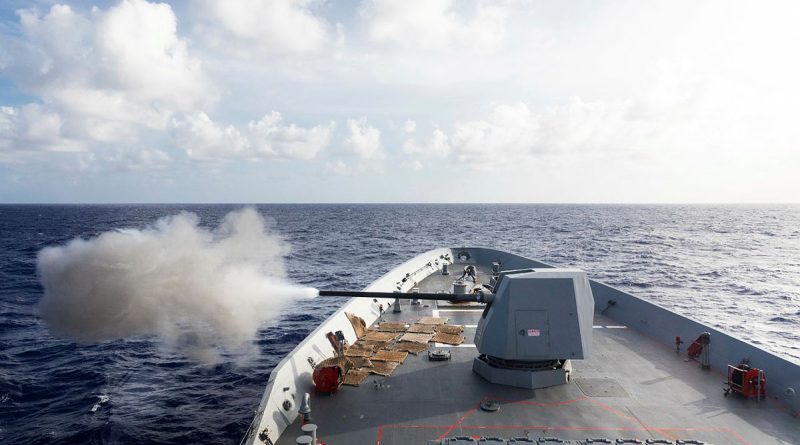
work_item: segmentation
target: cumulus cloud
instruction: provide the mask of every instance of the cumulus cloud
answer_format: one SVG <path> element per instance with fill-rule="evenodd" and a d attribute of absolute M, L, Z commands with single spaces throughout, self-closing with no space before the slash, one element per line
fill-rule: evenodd
<path fill-rule="evenodd" d="M 400 45 L 439 49 L 454 45 L 472 48 L 485 48 L 495 46 L 502 40 L 505 29 L 505 22 L 509 12 L 505 6 L 479 3 L 472 11 L 465 10 L 464 4 L 450 0 L 364 0 L 359 11 L 368 36 L 372 41 L 392 43 Z"/>
<path fill-rule="evenodd" d="M 349 119 L 347 122 L 347 127 L 350 135 L 344 141 L 345 148 L 349 151 L 363 158 L 374 158 L 380 155 L 380 131 L 376 128 L 368 125 L 366 117 L 358 119 Z"/>
<path fill-rule="evenodd" d="M 241 45 L 248 50 L 259 50 L 271 53 L 304 53 L 317 51 L 330 41 L 335 40 L 331 35 L 327 22 L 319 16 L 315 15 L 312 9 L 316 2 L 312 0 L 229 0 L 225 1 L 207 0 L 202 3 L 201 13 L 205 22 L 198 27 L 198 32 L 211 41 L 212 45 L 227 50 L 231 49 L 230 38 L 234 39 L 237 45 Z M 344 39 L 341 30 L 337 29 L 337 39 Z M 248 51 L 240 51 L 245 56 Z"/>
<path fill-rule="evenodd" d="M 150 3 L 144 0 L 125 0 L 105 11 L 95 8 L 89 16 L 81 15 L 65 5 L 56 5 L 43 15 L 35 10 L 19 10 L 22 36 L 10 49 L 12 58 L 5 69 L 23 90 L 37 95 L 58 112 L 84 117 L 136 124 L 163 129 L 172 113 L 190 111 L 207 102 L 213 95 L 199 60 L 189 55 L 187 42 L 176 35 L 176 18 L 169 5 Z"/>
<path fill-rule="evenodd" d="M 161 170 L 171 164 L 172 160 L 171 156 L 167 153 L 161 150 L 154 148 L 137 148 L 128 150 L 120 149 L 113 151 L 105 158 L 104 162 L 114 169 L 124 171 Z"/>
<path fill-rule="evenodd" d="M 48 162 L 58 170 L 70 172 L 135 171 L 162 169 L 169 165 L 172 160 L 169 154 L 159 149 L 125 142 L 134 139 L 128 132 L 126 126 L 94 119 L 82 120 L 69 119 L 40 104 L 29 104 L 21 107 L 0 107 L 0 163 L 9 164 L 22 164 L 34 162 Z M 97 141 L 114 141 L 106 146 L 93 146 L 87 138 L 93 138 Z"/>
<path fill-rule="evenodd" d="M 171 159 L 163 150 L 139 146 L 140 131 L 165 129 L 170 117 L 176 113 L 189 112 L 214 100 L 213 89 L 203 70 L 199 59 L 190 56 L 187 41 L 176 35 L 177 20 L 170 6 L 141 0 L 124 0 L 106 10 L 95 8 L 88 15 L 77 12 L 67 5 L 56 4 L 43 13 L 34 8 L 17 11 L 20 23 L 20 34 L 2 36 L 9 57 L 2 69 L 24 92 L 37 96 L 39 101 L 20 106 L 3 107 L 0 117 L 0 148 L 6 151 L 0 162 L 46 161 L 45 152 L 75 152 L 71 158 L 59 154 L 58 161 L 65 165 L 81 170 L 100 168 L 124 169 L 161 168 Z"/>
<path fill-rule="evenodd" d="M 444 132 L 437 128 L 433 132 L 431 136 L 426 143 L 420 145 L 416 143 L 415 139 L 409 139 L 404 142 L 402 149 L 403 153 L 408 154 L 417 154 L 425 156 L 445 157 L 450 153 L 451 149 L 448 136 Z"/>
<path fill-rule="evenodd" d="M 69 152 L 82 151 L 86 148 L 81 141 L 69 138 L 65 133 L 69 130 L 63 126 L 63 120 L 59 114 L 39 104 L 29 104 L 21 107 L 0 107 L 0 148 L 17 150 L 24 149 L 62 151 Z"/>
<path fill-rule="evenodd" d="M 315 158 L 320 151 L 329 144 L 335 126 L 333 122 L 308 128 L 300 127 L 294 124 L 284 124 L 281 113 L 274 111 L 255 121 L 251 121 L 241 130 L 233 125 L 223 126 L 215 122 L 206 114 L 202 112 L 173 120 L 173 136 L 178 146 L 185 151 L 190 158 L 205 161 L 213 161 L 243 159 L 248 160 L 259 160 L 275 158 L 284 159 L 300 159 L 307 160 Z"/>
<path fill-rule="evenodd" d="M 406 133 L 414 133 L 416 130 L 416 122 L 412 120 L 408 119 L 410 120 L 405 121 L 402 127 L 402 130 Z"/>
<path fill-rule="evenodd" d="M 631 102 L 586 102 L 575 96 L 565 105 L 549 107 L 539 112 L 532 112 L 525 103 L 495 106 L 487 119 L 455 123 L 451 138 L 455 160 L 476 166 L 486 166 L 521 161 L 532 155 L 580 150 L 597 150 L 614 151 L 634 149 L 636 143 L 642 141 L 641 136 L 649 130 L 645 122 L 640 121 L 630 113 Z"/>
<path fill-rule="evenodd" d="M 455 122 L 445 140 L 451 148 L 449 153 L 455 161 L 480 168 L 526 161 L 537 156 L 551 156 L 599 154 L 605 157 L 662 159 L 671 157 L 713 164 L 722 159 L 753 156 L 758 150 L 767 149 L 774 154 L 784 156 L 791 153 L 800 131 L 793 121 L 795 114 L 775 111 L 798 109 L 796 105 L 767 94 L 759 94 L 724 77 L 717 77 L 695 71 L 677 64 L 663 64 L 645 87 L 619 99 L 585 100 L 577 96 L 559 104 L 533 109 L 524 103 L 496 105 L 486 118 Z M 417 145 L 411 140 L 403 149 L 409 153 L 430 153 L 434 144 Z"/>

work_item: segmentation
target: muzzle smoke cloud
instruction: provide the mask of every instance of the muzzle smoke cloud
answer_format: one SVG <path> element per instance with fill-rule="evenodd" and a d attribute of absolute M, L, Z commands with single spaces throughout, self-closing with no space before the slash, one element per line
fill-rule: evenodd
<path fill-rule="evenodd" d="M 261 216 L 252 208 L 229 213 L 215 230 L 199 228 L 199 218 L 193 213 L 183 213 L 158 220 L 154 225 L 143 230 L 130 229 L 107 232 L 90 239 L 74 239 L 64 246 L 44 248 L 38 255 L 38 271 L 44 287 L 44 296 L 40 303 L 40 315 L 54 334 L 80 341 L 97 341 L 156 333 L 167 342 L 203 359 L 210 359 L 221 348 L 233 348 L 253 339 L 259 326 L 275 317 L 284 306 L 295 299 L 316 296 L 316 290 L 292 285 L 287 281 L 283 259 L 290 247 L 276 235 L 269 233 Z"/>

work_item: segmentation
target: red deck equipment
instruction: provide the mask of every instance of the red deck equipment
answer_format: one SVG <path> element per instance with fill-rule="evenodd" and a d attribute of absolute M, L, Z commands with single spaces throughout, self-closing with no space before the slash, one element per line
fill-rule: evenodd
<path fill-rule="evenodd" d="M 738 393 L 748 398 L 755 397 L 759 399 L 765 397 L 765 393 L 766 379 L 764 371 L 757 368 L 751 368 L 748 363 L 743 362 L 735 366 L 728 364 L 728 378 L 727 387 L 725 390 L 725 397 L 731 392 Z"/>

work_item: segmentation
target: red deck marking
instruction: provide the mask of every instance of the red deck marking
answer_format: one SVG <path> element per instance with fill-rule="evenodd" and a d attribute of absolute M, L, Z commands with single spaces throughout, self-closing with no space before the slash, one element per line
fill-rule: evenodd
<path fill-rule="evenodd" d="M 743 437 L 734 430 L 727 428 L 714 428 L 692 427 L 688 428 L 672 427 L 660 427 L 648 426 L 636 418 L 591 397 L 585 396 L 574 399 L 556 402 L 531 402 L 523 400 L 516 401 L 486 396 L 479 402 L 460 417 L 452 425 L 413 425 L 397 424 L 379 425 L 378 430 L 378 436 L 376 445 L 380 445 L 384 428 L 415 429 L 447 429 L 436 440 L 442 440 L 456 428 L 460 426 L 463 429 L 508 429 L 568 431 L 631 431 L 656 432 L 673 441 L 679 438 L 669 432 L 677 431 L 686 432 L 697 431 L 716 432 L 730 435 L 744 445 L 750 445 Z M 501 401 L 509 405 L 521 405 L 545 407 L 554 407 L 567 405 L 587 400 L 619 417 L 637 423 L 640 427 L 573 427 L 542 425 L 462 425 L 465 419 L 479 408 L 482 401 L 487 399 Z"/>
<path fill-rule="evenodd" d="M 606 410 L 619 417 L 624 418 L 628 420 L 634 421 L 641 425 L 641 426 L 646 428 L 646 426 L 642 424 L 639 420 L 634 417 L 630 416 L 619 410 L 599 401 L 592 398 L 587 398 L 590 402 Z"/>
<path fill-rule="evenodd" d="M 477 410 L 480 405 L 480 402 L 465 413 L 453 424 L 441 435 L 436 440 L 441 440 L 444 438 L 464 420 L 468 416 Z"/>
<path fill-rule="evenodd" d="M 589 401 L 595 404 L 620 417 L 633 421 L 642 426 L 645 430 L 652 431 L 656 431 L 660 433 L 668 439 L 674 441 L 679 438 L 669 433 L 647 425 L 642 422 L 637 418 L 629 415 L 595 399 L 590 397 L 586 397 Z"/>
<path fill-rule="evenodd" d="M 549 425 L 461 425 L 461 428 L 468 430 L 472 429 L 477 430 L 513 429 L 526 430 L 576 431 L 626 431 L 631 432 L 635 431 L 644 432 L 668 432 L 672 431 L 681 432 L 690 432 L 694 431 L 709 432 L 715 432 L 729 435 L 740 442 L 744 445 L 752 445 L 736 431 L 728 428 L 694 427 L 583 427 L 557 426 Z M 453 425 L 406 425 L 400 424 L 380 425 L 378 428 L 378 440 L 376 445 L 380 445 L 382 434 L 384 428 L 412 429 L 447 429 L 445 436 L 441 436 L 436 440 L 441 440 L 455 428 L 460 425 L 457 423 Z M 468 412 L 459 419 L 463 421 L 463 418 L 472 412 Z M 470 410 L 474 411 L 477 407 Z"/>
<path fill-rule="evenodd" d="M 645 432 L 652 431 L 682 431 L 689 432 L 694 431 L 726 433 L 725 429 L 708 427 L 690 427 L 686 428 L 674 427 L 651 427 L 647 428 L 639 427 L 578 427 L 564 426 L 542 425 L 462 425 L 461 427 L 465 429 L 538 429 L 560 431 L 641 431 Z M 402 428 L 402 425 L 397 426 Z"/>
<path fill-rule="evenodd" d="M 738 440 L 744 445 L 750 445 L 748 441 L 747 441 L 737 432 L 736 431 L 729 428 L 718 428 L 719 431 L 724 432 L 730 434 Z"/>
<path fill-rule="evenodd" d="M 443 425 L 415 425 L 393 424 L 389 424 L 387 425 L 379 425 L 378 430 L 378 436 L 377 440 L 376 445 L 380 445 L 384 428 L 412 429 L 444 429 L 449 428 L 449 426 Z"/>

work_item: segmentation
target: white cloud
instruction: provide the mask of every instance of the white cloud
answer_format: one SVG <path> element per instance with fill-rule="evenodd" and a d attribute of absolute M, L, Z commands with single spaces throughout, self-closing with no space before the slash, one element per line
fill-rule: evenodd
<path fill-rule="evenodd" d="M 565 104 L 549 107 L 537 112 L 531 111 L 526 104 L 500 105 L 494 107 L 489 117 L 485 119 L 455 123 L 452 135 L 449 139 L 454 158 L 458 162 L 481 168 L 526 161 L 534 156 L 592 152 L 626 156 L 648 149 L 666 149 L 679 134 L 679 130 L 674 131 L 665 123 L 646 118 L 638 113 L 633 101 L 602 101 L 586 102 L 578 97 L 574 97 Z M 447 142 L 442 136 L 437 137 L 431 139 Z M 665 114 L 674 110 L 663 110 Z"/>
<path fill-rule="evenodd" d="M 111 121 L 96 117 L 77 116 L 57 111 L 50 106 L 34 103 L 16 107 L 0 107 L 0 148 L 12 149 L 19 152 L 28 151 L 75 152 L 86 151 L 105 144 L 116 143 L 133 144 L 136 138 L 132 128 L 128 125 L 115 121 Z"/>
<path fill-rule="evenodd" d="M 325 171 L 335 175 L 342 176 L 347 176 L 352 174 L 352 169 L 344 161 L 340 160 L 335 161 L 326 163 Z"/>
<path fill-rule="evenodd" d="M 73 160 L 66 160 L 61 166 L 63 170 L 83 172 L 95 172 L 106 171 L 121 172 L 162 170 L 168 167 L 172 162 L 171 155 L 161 150 L 153 148 L 131 147 L 114 147 L 106 150 L 79 153 Z"/>
<path fill-rule="evenodd" d="M 106 10 L 93 8 L 90 14 L 80 14 L 67 5 L 56 4 L 43 14 L 33 8 L 18 11 L 21 34 L 2 36 L 9 57 L 2 70 L 25 92 L 37 96 L 40 101 L 17 107 L 5 107 L 0 118 L 0 147 L 15 154 L 4 156 L 4 162 L 47 161 L 46 152 L 77 152 L 72 157 L 59 155 L 56 162 L 75 170 L 161 168 L 171 160 L 163 150 L 142 147 L 137 141 L 142 130 L 163 130 L 173 114 L 191 111 L 212 101 L 215 95 L 198 59 L 189 55 L 187 42 L 176 35 L 177 20 L 169 5 L 152 3 L 142 0 L 124 0 Z M 119 167 L 127 161 L 128 167 Z"/>
<path fill-rule="evenodd" d="M 298 127 L 294 124 L 287 125 L 281 124 L 282 118 L 280 113 L 274 111 L 257 122 L 249 122 L 248 127 L 252 144 L 259 157 L 276 157 L 302 159 L 306 160 L 314 158 L 321 149 L 328 145 L 335 125 L 332 121 L 327 125 L 319 125 L 309 128 Z"/>
<path fill-rule="evenodd" d="M 209 39 L 213 45 L 226 50 L 241 44 L 244 48 L 239 48 L 242 55 L 246 55 L 248 50 L 254 49 L 272 53 L 301 53 L 318 51 L 328 43 L 335 40 L 343 43 L 344 36 L 342 30 L 337 28 L 337 37 L 332 37 L 327 21 L 313 13 L 312 8 L 316 2 L 312 0 L 228 0 L 224 1 L 208 0 L 203 2 L 201 11 L 206 23 L 198 28 L 198 32 Z M 235 40 L 232 45 L 231 38 Z"/>
<path fill-rule="evenodd" d="M 437 128 L 433 132 L 431 136 L 425 143 L 420 145 L 413 138 L 405 141 L 402 147 L 402 152 L 411 155 L 417 155 L 426 158 L 443 158 L 450 154 L 451 148 L 449 138 L 444 132 Z M 419 170 L 422 166 L 421 161 L 417 161 L 417 165 L 415 165 L 415 169 Z"/>
<path fill-rule="evenodd" d="M 0 107 L 0 148 L 17 151 L 36 150 L 46 150 L 70 152 L 81 151 L 85 149 L 82 143 L 64 136 L 63 120 L 60 115 L 38 104 L 29 104 L 20 108 L 12 107 Z"/>
<path fill-rule="evenodd" d="M 125 0 L 105 11 L 95 8 L 88 17 L 75 12 L 67 5 L 55 5 L 44 16 L 33 10 L 20 10 L 19 14 L 23 36 L 12 48 L 12 60 L 6 69 L 24 90 L 37 95 L 52 108 L 63 114 L 163 128 L 173 113 L 190 111 L 208 102 L 214 95 L 199 60 L 189 55 L 186 41 L 176 36 L 176 18 L 168 4 L 153 4 L 143 0 Z"/>
<path fill-rule="evenodd" d="M 603 160 L 618 159 L 649 158 L 651 163 L 666 163 L 676 166 L 687 162 L 712 168 L 735 161 L 739 163 L 746 159 L 756 160 L 764 150 L 781 157 L 791 157 L 800 136 L 800 129 L 793 120 L 800 108 L 798 103 L 787 102 L 781 95 L 758 94 L 767 90 L 742 85 L 725 76 L 719 77 L 697 72 L 679 63 L 665 63 L 643 88 L 624 98 L 587 101 L 575 96 L 564 103 L 533 110 L 525 103 L 494 106 L 488 118 L 455 122 L 447 140 L 454 160 L 480 169 L 502 164 L 509 165 L 544 156 L 601 156 Z M 435 144 L 415 145 L 412 139 L 403 150 L 410 153 L 428 153 Z M 797 87 L 790 86 L 783 93 L 789 93 Z"/>
<path fill-rule="evenodd" d="M 408 133 L 414 133 L 416 130 L 416 122 L 410 119 L 405 121 L 402 127 L 403 132 Z"/>
<path fill-rule="evenodd" d="M 118 163 L 126 168 L 136 170 L 141 170 L 162 169 L 169 165 L 172 161 L 171 156 L 162 150 L 149 148 L 123 152 L 123 159 Z"/>
<path fill-rule="evenodd" d="M 345 148 L 349 151 L 363 158 L 374 158 L 380 155 L 380 131 L 376 128 L 368 125 L 366 117 L 358 119 L 348 119 L 347 124 L 349 135 L 344 142 Z"/>
<path fill-rule="evenodd" d="M 440 49 L 455 45 L 471 48 L 485 48 L 497 45 L 503 39 L 505 22 L 509 12 L 505 6 L 480 3 L 472 11 L 465 11 L 462 3 L 451 0 L 366 0 L 361 4 L 360 12 L 368 37 L 375 42 L 388 42 L 404 46 L 410 46 L 434 49 Z"/>
<path fill-rule="evenodd" d="M 232 124 L 224 128 L 211 120 L 209 116 L 202 112 L 187 116 L 182 120 L 174 120 L 173 125 L 173 134 L 177 145 L 185 151 L 190 158 L 201 160 L 214 160 L 250 157 L 250 143 Z"/>
<path fill-rule="evenodd" d="M 412 160 L 410 161 L 403 161 L 401 164 L 403 167 L 408 168 L 414 171 L 421 171 L 424 167 L 423 163 L 421 161 L 417 160 Z"/>
<path fill-rule="evenodd" d="M 57 113 L 39 104 L 29 104 L 19 108 L 11 107 L 0 107 L 0 163 L 13 164 L 21 164 L 33 162 L 54 161 L 54 165 L 58 170 L 74 172 L 134 171 L 162 169 L 171 163 L 171 157 L 164 151 L 154 148 L 145 148 L 123 142 L 105 145 L 92 146 L 85 140 L 89 132 L 101 133 L 111 128 L 71 128 L 71 122 L 65 120 Z M 122 137 L 116 136 L 116 140 L 121 142 Z"/>
<path fill-rule="evenodd" d="M 307 160 L 315 158 L 319 151 L 328 145 L 335 125 L 332 121 L 326 125 L 319 125 L 309 128 L 300 127 L 294 124 L 284 124 L 280 113 L 274 111 L 257 121 L 251 121 L 241 130 L 232 125 L 224 127 L 214 122 L 204 113 L 198 113 L 173 122 L 173 134 L 177 145 L 185 151 L 190 158 L 198 160 L 213 161 L 243 159 L 247 160 L 280 159 L 298 159 Z"/>
<path fill-rule="evenodd" d="M 455 123 L 452 137 L 453 153 L 457 161 L 479 167 L 494 164 L 506 163 L 517 160 L 533 151 L 540 137 L 539 129 L 540 125 L 539 118 L 533 115 L 526 105 L 522 104 L 515 105 L 503 105 L 495 107 L 490 117 L 484 120 Z"/>

